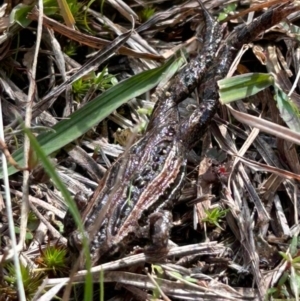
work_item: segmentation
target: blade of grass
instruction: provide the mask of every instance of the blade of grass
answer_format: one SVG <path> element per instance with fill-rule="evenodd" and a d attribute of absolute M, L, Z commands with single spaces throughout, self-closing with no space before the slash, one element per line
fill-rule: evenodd
<path fill-rule="evenodd" d="M 240 122 L 259 129 L 264 132 L 286 140 L 296 144 L 300 146 L 300 134 L 289 129 L 285 127 L 261 118 L 234 110 L 229 104 L 228 107 L 231 113 L 234 117 L 236 119 Z"/>
<path fill-rule="evenodd" d="M 299 111 L 295 104 L 290 100 L 288 96 L 284 91 L 283 86 L 278 77 L 276 75 L 275 77 L 269 74 L 257 73 L 250 73 L 230 78 L 226 78 L 218 81 L 220 100 L 222 104 L 227 104 L 231 102 L 251 96 L 268 87 L 272 84 L 275 88 L 277 102 L 279 111 L 282 118 L 286 123 L 290 129 L 298 133 L 300 132 L 300 124 Z"/>
<path fill-rule="evenodd" d="M 273 78 L 270 74 L 260 73 L 249 73 L 223 79 L 218 81 L 220 100 L 222 104 L 227 104 L 231 102 L 251 96 L 268 87 L 274 83 Z"/>
<path fill-rule="evenodd" d="M 17 23 L 23 27 L 26 28 L 31 22 L 32 21 L 27 19 L 27 15 L 32 9 L 33 5 L 26 5 L 22 3 L 19 4 L 15 6 L 10 14 L 9 19 L 10 17 L 10 23 L 16 22 Z"/>
<path fill-rule="evenodd" d="M 75 20 L 72 13 L 66 0 L 57 0 L 60 10 L 61 16 L 63 17 L 64 21 L 68 27 L 73 28 L 74 30 Z"/>
<path fill-rule="evenodd" d="M 299 110 L 295 104 L 290 100 L 288 95 L 282 90 L 277 87 L 277 85 L 276 84 L 275 88 L 277 104 L 278 109 L 280 113 L 280 115 L 290 129 L 298 133 L 300 132 L 300 117 Z"/>
<path fill-rule="evenodd" d="M 7 161 L 3 151 L 1 157 L 3 172 L 4 184 L 6 211 L 8 221 L 10 238 L 11 242 L 11 246 L 12 250 L 11 250 L 10 254 L 6 254 L 6 257 L 12 256 L 14 261 L 14 266 L 17 279 L 18 295 L 20 301 L 25 301 L 26 299 L 22 276 L 20 264 L 18 255 L 20 250 L 17 249 L 17 244 L 16 237 L 14 229 L 14 222 L 12 204 L 10 190 L 9 180 L 7 172 Z M 3 140 L 4 138 L 3 124 L 2 113 L 2 102 L 0 102 L 0 139 Z M 3 257 L 1 256 L 3 260 Z"/>
<path fill-rule="evenodd" d="M 74 74 L 61 84 L 53 89 L 41 100 L 34 106 L 33 113 L 33 117 L 37 116 L 40 112 L 44 111 L 45 105 L 47 109 L 54 101 L 55 101 L 59 94 L 63 92 L 66 88 L 68 86 L 78 80 L 92 71 L 97 70 L 98 66 L 107 60 L 117 52 L 122 46 L 130 37 L 132 33 L 133 26 L 131 30 L 121 35 L 116 38 L 108 45 L 101 50 L 97 52 L 95 56 L 92 58 L 85 64 Z"/>
<path fill-rule="evenodd" d="M 74 41 L 76 41 L 81 44 L 89 46 L 96 49 L 101 49 L 105 46 L 111 43 L 110 41 L 103 39 L 90 35 L 88 35 L 72 29 L 44 15 L 43 16 L 43 22 L 44 26 L 48 27 Z M 157 60 L 162 60 L 164 57 L 150 53 L 146 53 L 138 52 L 124 46 L 119 49 L 119 54 L 129 55 L 134 57 L 141 58 Z M 39 11 L 34 7 L 31 12 L 27 15 L 27 19 L 36 21 L 38 19 Z"/>
<path fill-rule="evenodd" d="M 91 262 L 88 242 L 87 238 L 84 234 L 84 230 L 79 211 L 69 192 L 57 173 L 50 160 L 48 159 L 47 155 L 39 144 L 37 140 L 28 128 L 23 127 L 23 130 L 28 137 L 32 148 L 35 152 L 44 168 L 47 173 L 52 180 L 57 189 L 59 189 L 65 201 L 68 206 L 70 211 L 72 214 L 78 228 L 82 235 L 83 239 L 83 248 L 85 257 L 86 267 L 88 272 L 86 276 L 85 287 L 85 300 L 92 300 L 92 276 L 90 272 L 91 266 Z"/>
<path fill-rule="evenodd" d="M 62 120 L 53 127 L 51 132 L 42 133 L 36 139 L 47 156 L 60 149 L 69 143 L 81 136 L 105 118 L 120 106 L 129 100 L 146 92 L 157 85 L 167 73 L 171 72 L 180 65 L 183 60 L 179 58 L 175 60 L 172 59 L 162 66 L 142 73 L 134 76 L 120 83 L 106 91 L 83 107 L 69 116 L 69 119 Z M 23 153 L 23 149 L 19 149 L 13 153 L 13 157 L 19 165 L 24 166 Z M 14 167 L 10 166 L 8 172 L 10 176 L 18 171 Z M 1 169 L 0 174 L 0 178 L 4 177 Z"/>

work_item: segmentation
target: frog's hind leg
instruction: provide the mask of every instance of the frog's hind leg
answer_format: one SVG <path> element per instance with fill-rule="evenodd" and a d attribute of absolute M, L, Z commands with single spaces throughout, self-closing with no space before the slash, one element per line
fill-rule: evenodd
<path fill-rule="evenodd" d="M 223 30 L 219 24 L 202 5 L 202 9 L 204 20 L 204 43 L 201 51 L 196 58 L 191 60 L 165 87 L 158 88 L 152 97 L 152 101 L 156 101 L 156 105 L 152 114 L 148 127 L 148 131 L 156 126 L 167 125 L 178 118 L 177 105 L 188 97 L 200 83 L 210 65 L 213 63 L 217 49 L 218 49 L 223 36 Z"/>

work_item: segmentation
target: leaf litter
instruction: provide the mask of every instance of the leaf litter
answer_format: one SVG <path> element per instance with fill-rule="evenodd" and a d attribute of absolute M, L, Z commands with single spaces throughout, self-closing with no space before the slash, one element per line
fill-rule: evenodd
<path fill-rule="evenodd" d="M 299 199 L 298 184 L 300 171 L 298 126 L 299 120 L 299 85 L 296 81 L 299 70 L 299 30 L 295 22 L 300 13 L 289 16 L 289 22 L 282 22 L 261 36 L 239 57 L 230 74 L 234 75 L 255 72 L 270 73 L 274 79 L 274 85 L 260 92 L 220 108 L 208 132 L 200 143 L 189 155 L 189 172 L 181 197 L 173 212 L 174 224 L 171 240 L 176 243 L 168 255 L 168 260 L 157 268 L 149 265 L 146 270 L 135 271 L 129 267 L 146 262 L 142 254 L 137 254 L 93 268 L 94 281 L 99 284 L 99 270 L 104 271 L 105 291 L 109 291 L 109 282 L 118 284 L 112 296 L 145 300 L 161 295 L 163 300 L 234 300 L 261 300 L 265 298 L 298 299 L 299 271 L 298 265 Z M 43 31 L 39 53 L 32 107 L 31 130 L 35 133 L 50 131 L 53 126 L 117 83 L 136 74 L 157 67 L 173 54 L 183 57 L 193 56 L 201 47 L 194 38 L 197 27 L 201 22 L 198 2 L 192 1 L 175 3 L 160 1 L 151 4 L 144 2 L 124 2 L 120 0 L 105 2 L 103 6 L 95 3 L 79 3 L 71 0 L 69 4 L 76 24 L 65 26 L 56 3 L 44 1 Z M 81 192 L 88 197 L 96 188 L 99 180 L 121 152 L 142 135 L 153 105 L 149 100 L 149 93 L 137 97 L 113 110 L 111 114 L 78 138 L 51 155 L 55 167 L 72 196 Z M 36 22 L 40 13 L 31 3 L 9 3 L 1 8 L 2 17 L 0 23 L 0 79 L 5 141 L 1 148 L 12 153 L 23 145 L 23 134 L 16 116 L 24 116 L 30 80 L 31 57 L 35 47 Z M 39 267 L 35 259 L 48 244 L 67 244 L 58 225 L 67 209 L 60 193 L 53 185 L 43 170 L 34 164 L 28 182 L 29 192 L 28 201 L 31 209 L 41 221 L 38 227 L 31 231 L 34 237 L 33 241 L 25 241 L 25 247 L 20 254 L 20 261 L 34 270 Z M 217 18 L 221 14 L 228 23 L 228 32 L 242 22 L 248 21 L 278 1 L 267 3 L 237 3 L 237 7 L 230 11 L 228 1 L 207 1 L 206 6 Z M 20 225 L 20 202 L 23 195 L 21 173 L 14 173 L 9 180 L 13 199 L 13 213 L 15 225 Z M 3 262 L 12 245 L 7 230 L 7 215 L 4 208 L 0 211 L 1 229 L 1 253 Z M 62 280 L 53 278 L 43 281 L 47 291 L 36 291 L 35 299 L 42 297 L 51 300 L 61 289 Z M 12 292 L 15 286 L 4 279 L 0 283 L 1 300 L 13 299 L 17 294 Z M 197 104 L 196 93 L 181 106 L 181 115 L 189 114 Z M 76 89 L 83 89 L 84 99 L 76 98 L 72 84 L 77 80 L 81 80 Z M 24 12 L 30 8 L 29 18 L 32 22 L 24 29 Z M 85 272 L 80 272 L 71 279 L 77 282 L 84 281 Z M 106 46 L 109 59 L 98 52 Z M 108 78 L 105 85 L 97 85 L 97 79 Z M 14 19 L 9 19 L 12 9 L 18 7 Z M 130 32 L 134 21 L 134 32 Z M 8 272 L 4 265 L 1 270 Z M 294 91 L 290 92 L 295 81 Z"/>

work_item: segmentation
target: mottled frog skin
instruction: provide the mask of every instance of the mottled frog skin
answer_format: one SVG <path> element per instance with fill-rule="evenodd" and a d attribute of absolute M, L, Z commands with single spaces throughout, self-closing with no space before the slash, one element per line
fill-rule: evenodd
<path fill-rule="evenodd" d="M 225 77 L 236 54 L 243 44 L 251 42 L 256 36 L 277 23 L 296 9 L 292 5 L 283 5 L 270 9 L 250 24 L 239 26 L 222 44 L 223 32 L 221 27 L 202 6 L 202 13 L 205 21 L 203 49 L 196 58 L 190 61 L 168 85 L 168 89 L 157 91 L 158 99 L 145 134 L 142 138 L 133 145 L 113 164 L 99 184 L 82 215 L 82 221 L 84 225 L 86 234 L 90 242 L 90 248 L 93 264 L 110 257 L 118 252 L 128 251 L 130 245 L 136 243 L 144 236 L 150 235 L 154 248 L 162 249 L 167 248 L 168 234 L 171 223 L 170 211 L 174 202 L 178 198 L 185 175 L 187 154 L 206 131 L 218 107 L 218 93 L 217 80 Z M 178 112 L 178 104 L 184 100 L 196 87 L 200 87 L 201 102 L 197 109 L 185 120 L 180 120 Z M 68 224 L 70 245 L 81 251 L 81 236 L 77 230 Z M 101 212 L 103 216 L 102 222 L 98 223 Z"/>

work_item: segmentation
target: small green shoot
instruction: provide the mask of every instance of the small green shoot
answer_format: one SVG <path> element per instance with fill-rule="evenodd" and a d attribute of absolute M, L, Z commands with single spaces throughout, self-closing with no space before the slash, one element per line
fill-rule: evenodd
<path fill-rule="evenodd" d="M 142 122 L 136 127 L 137 133 L 141 133 L 142 134 L 146 131 L 148 123 L 146 122 Z"/>
<path fill-rule="evenodd" d="M 158 275 L 160 278 L 164 273 L 163 268 L 159 265 L 152 264 L 151 266 L 154 273 L 155 271 Z"/>
<path fill-rule="evenodd" d="M 78 44 L 73 41 L 71 41 L 63 48 L 63 52 L 68 56 L 71 57 L 76 55 L 77 54 Z"/>
<path fill-rule="evenodd" d="M 189 276 L 183 276 L 178 272 L 170 272 L 170 273 L 172 276 L 173 277 L 176 279 L 180 281 L 192 283 L 198 283 L 198 280 Z"/>
<path fill-rule="evenodd" d="M 291 100 L 285 92 L 280 89 L 280 87 L 275 86 L 275 91 L 276 95 L 275 97 L 277 102 L 277 106 L 280 113 L 281 118 L 285 121 L 288 127 L 292 130 L 296 132 L 300 132 L 300 114 L 299 109 L 295 103 L 291 101 Z"/>
<path fill-rule="evenodd" d="M 237 4 L 236 3 L 232 3 L 228 5 L 227 5 L 219 15 L 218 18 L 219 23 L 221 21 L 222 21 L 227 18 L 230 13 L 235 11 L 237 7 Z"/>
<path fill-rule="evenodd" d="M 226 216 L 227 212 L 229 212 L 229 209 L 225 209 L 216 208 L 209 210 L 204 209 L 205 212 L 207 216 L 201 220 L 203 221 L 201 222 L 205 222 L 208 224 L 212 226 L 215 226 L 221 229 L 221 230 L 225 230 L 220 226 L 219 222 Z"/>
<path fill-rule="evenodd" d="M 17 23 L 24 28 L 28 27 L 31 22 L 31 20 L 27 19 L 27 17 L 28 13 L 32 10 L 33 6 L 34 5 L 26 5 L 22 3 L 20 3 L 14 7 L 10 14 L 10 23 L 14 23 L 15 22 Z"/>
<path fill-rule="evenodd" d="M 37 291 L 42 282 L 45 277 L 44 273 L 33 271 L 29 266 L 25 267 L 20 262 L 21 273 L 25 292 L 27 300 L 31 300 Z M 18 294 L 16 274 L 14 264 L 9 263 L 3 267 L 7 272 L 3 277 L 3 281 L 1 281 L 0 286 L 0 295 L 8 295 L 10 300 L 18 300 Z"/>
<path fill-rule="evenodd" d="M 146 7 L 140 12 L 139 16 L 140 18 L 142 23 L 147 21 L 148 20 L 154 15 L 155 11 L 155 9 L 151 7 Z"/>
<path fill-rule="evenodd" d="M 25 238 L 26 242 L 31 241 L 33 238 L 33 236 L 31 232 L 26 231 L 26 233 Z M 14 229 L 16 234 L 19 234 L 20 232 L 20 228 L 17 226 L 15 226 Z"/>
<path fill-rule="evenodd" d="M 291 244 L 288 253 L 280 252 L 279 253 L 287 263 L 286 270 L 283 274 L 278 282 L 276 287 L 269 288 L 268 294 L 274 298 L 278 298 L 293 299 L 297 301 L 299 300 L 300 284 L 300 258 L 298 236 L 293 236 Z"/>
<path fill-rule="evenodd" d="M 161 296 L 159 288 L 160 283 L 160 279 L 162 279 L 164 274 L 164 272 L 163 268 L 159 265 L 151 265 L 152 269 L 152 272 L 156 274 L 157 276 L 156 282 L 157 282 L 152 294 L 152 299 L 155 300 L 159 299 Z"/>
<path fill-rule="evenodd" d="M 40 256 L 36 259 L 36 263 L 39 264 L 41 270 L 45 271 L 50 277 L 55 277 L 61 275 L 66 274 L 67 270 L 67 264 L 66 266 L 67 260 L 67 249 L 63 246 L 56 245 L 52 246 L 48 245 L 44 250 L 40 249 Z"/>
<path fill-rule="evenodd" d="M 35 212 L 30 211 L 28 215 L 28 224 L 27 226 L 30 231 L 34 231 L 39 226 L 40 222 L 39 218 L 33 213 Z"/>
<path fill-rule="evenodd" d="M 76 81 L 72 84 L 72 91 L 76 100 L 79 101 L 87 94 L 90 89 L 92 89 L 95 91 L 99 90 L 101 91 L 106 90 L 113 86 L 116 81 L 114 76 L 109 74 L 108 75 L 107 68 L 104 68 L 102 72 L 98 74 L 96 74 L 93 72 L 88 76 L 80 79 Z"/>
<path fill-rule="evenodd" d="M 164 77 L 168 76 L 169 72 L 173 70 L 177 66 L 178 68 L 178 60 L 174 59 L 170 59 L 169 61 L 160 67 L 143 72 L 121 82 L 107 90 L 82 107 L 72 114 L 66 119 L 62 120 L 55 125 L 51 131 L 40 134 L 37 138 L 38 142 L 46 156 L 49 155 L 63 147 L 81 136 L 91 129 L 115 110 L 127 101 L 148 91 L 161 82 Z M 21 148 L 13 153 L 13 157 L 19 166 L 24 166 L 23 149 Z M 8 170 L 10 176 L 18 171 L 11 165 Z M 3 178 L 3 172 L 0 171 L 0 178 Z"/>
<path fill-rule="evenodd" d="M 25 237 L 26 243 L 28 243 L 33 239 L 33 235 L 32 233 L 38 226 L 40 222 L 39 220 L 33 212 L 29 212 L 28 219 L 28 223 L 26 231 L 26 233 Z M 14 229 L 16 234 L 19 234 L 20 232 L 20 228 L 19 226 L 15 226 Z"/>
<path fill-rule="evenodd" d="M 90 32 L 92 32 L 91 28 L 89 27 L 88 20 L 88 11 L 90 7 L 96 0 L 90 0 L 86 6 L 86 8 L 84 14 L 83 22 L 85 26 L 88 30 Z"/>
<path fill-rule="evenodd" d="M 153 108 L 147 108 L 149 109 L 144 108 L 140 108 L 136 111 L 140 114 L 142 114 L 150 116 L 152 114 Z"/>
<path fill-rule="evenodd" d="M 90 28 L 87 22 L 88 19 L 86 15 L 87 13 L 85 9 L 85 2 L 80 2 L 77 0 L 59 0 L 59 2 L 56 0 L 44 0 L 44 11 L 45 15 L 54 17 L 55 18 L 61 20 L 63 19 L 66 25 L 72 28 L 76 24 L 77 27 L 82 27 L 85 31 L 91 32 Z"/>
<path fill-rule="evenodd" d="M 282 276 L 280 278 L 276 287 L 271 287 L 273 288 L 268 289 L 268 296 L 272 296 L 272 298 L 287 300 L 291 299 L 290 298 L 294 299 L 292 295 L 290 293 L 287 286 L 288 285 L 288 281 L 289 275 L 287 272 L 284 272 Z"/>

